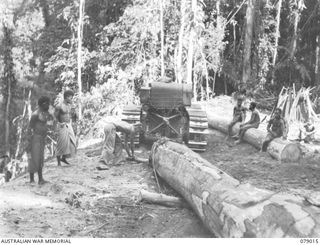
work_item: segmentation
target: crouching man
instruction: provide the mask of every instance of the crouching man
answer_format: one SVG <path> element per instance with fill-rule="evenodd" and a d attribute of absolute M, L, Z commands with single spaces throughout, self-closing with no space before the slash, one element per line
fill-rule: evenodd
<path fill-rule="evenodd" d="M 264 141 L 263 141 L 261 150 L 262 152 L 266 152 L 268 146 L 273 139 L 280 137 L 286 138 L 285 133 L 285 124 L 284 120 L 281 115 L 281 111 L 282 112 L 280 108 L 277 108 L 275 111 L 274 116 L 269 122 L 267 128 L 268 133 Z"/>
<path fill-rule="evenodd" d="M 100 162 L 101 163 L 109 165 L 115 165 L 119 163 L 124 160 L 122 153 L 123 147 L 121 140 L 117 132 L 123 133 L 124 137 L 124 147 L 129 158 L 134 160 L 134 139 L 136 132 L 140 132 L 141 128 L 141 123 L 134 124 L 130 124 L 126 122 L 119 120 L 115 120 L 104 123 L 104 139 Z M 130 148 L 128 143 L 130 142 Z"/>

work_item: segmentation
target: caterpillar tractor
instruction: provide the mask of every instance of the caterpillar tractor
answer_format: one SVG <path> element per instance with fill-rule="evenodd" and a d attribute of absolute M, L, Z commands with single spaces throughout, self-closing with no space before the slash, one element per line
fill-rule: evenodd
<path fill-rule="evenodd" d="M 131 105 L 124 108 L 122 115 L 122 120 L 133 124 L 138 122 L 142 122 L 142 132 L 135 137 L 135 144 L 139 144 L 141 142 L 153 142 L 163 136 L 181 143 L 183 142 L 195 151 L 205 151 L 207 143 L 206 138 L 208 125 L 206 113 L 202 110 L 200 105 L 193 104 L 191 103 L 192 93 L 192 89 L 191 85 L 185 84 L 155 82 L 151 82 L 148 87 L 142 87 L 140 91 L 140 99 L 141 105 Z"/>

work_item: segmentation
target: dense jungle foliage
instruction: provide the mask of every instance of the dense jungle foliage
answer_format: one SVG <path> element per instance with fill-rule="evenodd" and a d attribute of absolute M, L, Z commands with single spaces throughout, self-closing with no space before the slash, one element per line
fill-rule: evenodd
<path fill-rule="evenodd" d="M 320 39 L 320 2 L 316 0 L 180 0 L 0 0 L 0 86 L 1 90 L 0 101 L 0 145 L 2 154 L 9 154 L 19 157 L 21 149 L 16 147 L 22 141 L 31 111 L 35 109 L 37 99 L 42 95 L 48 95 L 54 102 L 65 88 L 70 88 L 77 92 L 75 100 L 81 106 L 82 118 L 80 122 L 81 133 L 85 134 L 91 125 L 105 115 L 119 113 L 123 105 L 130 103 L 138 103 L 137 93 L 141 86 L 162 76 L 167 76 L 179 83 L 192 83 L 194 91 L 194 98 L 198 100 L 207 100 L 217 94 L 229 94 L 243 86 L 253 94 L 260 94 L 262 98 L 278 94 L 282 86 L 316 86 L 320 84 L 319 67 Z M 79 53 L 81 56 L 81 80 L 78 76 Z M 81 43 L 81 53 L 77 50 Z"/>

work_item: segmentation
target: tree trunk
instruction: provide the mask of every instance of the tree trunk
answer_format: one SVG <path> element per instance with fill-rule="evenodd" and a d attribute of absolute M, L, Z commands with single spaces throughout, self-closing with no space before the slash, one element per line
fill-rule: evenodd
<path fill-rule="evenodd" d="M 233 22 L 233 40 L 234 44 L 233 49 L 233 63 L 235 67 L 236 63 L 236 45 L 237 47 L 236 43 L 237 41 L 236 34 L 236 24 L 237 23 Z"/>
<path fill-rule="evenodd" d="M 47 0 L 40 0 L 40 6 L 42 10 L 42 14 L 44 19 L 45 25 L 47 27 L 49 27 L 50 23 L 49 7 L 48 2 L 47 4 Z"/>
<path fill-rule="evenodd" d="M 270 142 L 267 150 L 269 154 L 278 160 L 283 161 L 298 161 L 301 156 L 301 151 L 299 147 L 299 144 L 290 142 L 290 141 L 279 139 L 281 138 L 277 138 Z M 211 113 L 207 111 L 208 120 L 209 126 L 222 132 L 227 133 L 228 131 L 228 124 L 230 123 L 231 119 L 224 117 L 219 116 L 211 112 Z M 265 138 L 267 134 L 267 132 L 262 131 L 258 129 L 250 129 L 246 131 L 244 136 L 244 140 L 259 149 L 260 149 Z M 232 132 L 236 135 L 239 131 L 239 127 L 240 123 L 238 123 L 233 127 Z"/>
<path fill-rule="evenodd" d="M 79 11 L 78 30 L 77 29 L 78 43 L 77 57 L 78 63 L 77 61 L 78 70 L 77 68 L 78 90 L 78 99 L 79 113 L 78 111 L 79 120 L 83 119 L 82 118 L 82 107 L 81 103 L 82 91 L 82 80 L 81 78 L 82 74 L 81 70 L 82 66 L 82 51 L 81 53 L 82 47 L 83 27 L 83 19 L 85 3 L 85 0 L 80 0 Z"/>
<path fill-rule="evenodd" d="M 163 0 L 159 0 L 160 8 L 160 24 L 161 44 L 161 77 L 164 77 L 165 75 L 164 58 L 164 33 L 163 12 Z"/>
<path fill-rule="evenodd" d="M 182 83 L 182 64 L 183 46 L 184 31 L 185 23 L 185 1 L 187 0 L 181 0 L 181 20 L 179 34 L 178 46 L 177 63 L 177 73 L 176 75 L 177 83 Z"/>
<path fill-rule="evenodd" d="M 248 184 L 242 184 L 237 180 L 233 178 L 204 159 L 184 145 L 168 141 L 161 144 L 155 144 L 151 153 L 155 169 L 159 176 L 180 194 L 184 197 L 206 226 L 216 237 L 224 237 L 228 238 L 241 237 L 319 237 L 320 233 L 320 215 L 317 207 L 305 203 L 304 198 L 298 196 L 287 194 L 280 194 L 265 190 L 256 188 Z"/>
<path fill-rule="evenodd" d="M 11 100 L 12 96 L 11 87 L 11 81 L 7 81 L 7 94 L 8 94 L 6 103 L 5 118 L 5 151 L 8 156 L 10 156 L 10 116 Z"/>
<path fill-rule="evenodd" d="M 294 31 L 293 35 L 292 46 L 290 54 L 290 58 L 293 58 L 295 53 L 297 41 L 297 31 L 299 19 L 299 14 L 298 9 L 296 9 L 294 15 Z M 300 0 L 296 0 L 295 3 L 295 5 L 298 5 L 298 1 Z"/>
<path fill-rule="evenodd" d="M 192 84 L 193 65 L 194 51 L 194 43 L 195 35 L 196 35 L 194 27 L 191 27 L 190 32 L 188 47 L 187 67 L 187 84 Z M 192 0 L 191 10 L 193 14 L 193 18 L 190 20 L 190 24 L 195 21 L 194 18 L 194 17 L 196 10 L 197 0 Z M 195 81 L 193 85 L 194 87 L 194 92 L 196 88 L 196 86 Z M 194 96 L 195 99 L 197 97 L 195 93 Z"/>
<path fill-rule="evenodd" d="M 214 72 L 213 82 L 212 89 L 212 95 L 214 98 L 215 93 L 215 89 L 216 79 L 217 72 Z"/>
<path fill-rule="evenodd" d="M 206 61 L 205 62 L 205 68 L 206 84 L 206 100 L 208 101 L 210 97 L 210 93 L 209 78 L 208 69 Z"/>
<path fill-rule="evenodd" d="M 193 81 L 192 80 L 193 61 L 194 49 L 193 38 L 194 40 L 194 34 L 193 30 L 192 30 L 189 37 L 188 49 L 187 66 L 187 74 L 186 83 L 188 84 L 192 84 Z M 196 84 L 193 84 L 194 87 L 196 87 Z"/>
<path fill-rule="evenodd" d="M 320 49 L 320 35 L 317 35 L 316 40 L 316 53 L 315 70 L 315 86 L 320 86 L 320 78 L 319 65 Z"/>
<path fill-rule="evenodd" d="M 23 111 L 20 123 L 18 125 L 18 138 L 16 151 L 15 155 L 15 159 L 17 159 L 19 155 L 20 151 L 22 138 L 22 134 L 23 130 L 22 131 L 23 123 L 25 117 L 28 112 L 28 107 L 30 103 L 31 97 L 31 88 L 28 93 L 28 100 L 26 101 L 25 102 Z"/>
<path fill-rule="evenodd" d="M 248 3 L 246 13 L 246 29 L 244 46 L 243 65 L 242 81 L 240 85 L 240 87 L 241 87 L 246 84 L 250 80 L 251 72 L 251 50 L 253 35 L 254 16 L 255 14 L 255 1 L 257 0 L 248 0 Z"/>
<path fill-rule="evenodd" d="M 271 84 L 274 84 L 274 80 L 275 68 L 277 56 L 278 45 L 278 41 L 280 37 L 280 26 L 281 14 L 282 0 L 279 0 L 278 2 L 278 6 L 276 19 L 276 23 L 275 40 L 274 51 L 273 55 L 272 64 L 273 69 L 272 73 L 272 77 Z"/>
<path fill-rule="evenodd" d="M 303 7 L 303 1 L 301 0 L 296 0 L 295 2 L 296 8 L 294 14 L 294 31 L 293 35 L 292 46 L 290 54 L 290 58 L 293 59 L 295 55 L 296 51 L 297 43 L 298 34 L 297 36 L 298 29 L 298 25 L 300 20 L 300 14 Z"/>
<path fill-rule="evenodd" d="M 13 87 L 15 82 L 14 74 L 13 69 L 12 46 L 12 41 L 11 32 L 4 22 L 3 23 L 3 31 L 4 35 L 3 39 L 4 53 L 3 57 L 4 63 L 4 76 L 3 74 L 5 92 L 4 93 L 5 109 L 4 118 L 5 126 L 4 124 L 5 135 L 4 139 L 5 151 L 8 156 L 10 156 L 10 140 L 11 126 L 10 128 L 11 120 L 11 115 L 12 113 L 11 108 Z"/>

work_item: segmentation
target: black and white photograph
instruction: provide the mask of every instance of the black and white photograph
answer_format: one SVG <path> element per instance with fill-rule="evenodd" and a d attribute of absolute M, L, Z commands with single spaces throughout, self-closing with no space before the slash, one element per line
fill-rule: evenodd
<path fill-rule="evenodd" d="M 294 244 L 320 244 L 320 0 L 0 0 L 0 243 L 7 244 L 73 244 L 83 240 L 85 244 L 112 238 L 137 243 L 166 238 L 163 242 L 180 242 L 174 238 L 187 238 L 191 241 L 243 243 L 248 240 L 257 242 L 270 238 L 297 238 L 290 241 Z"/>

